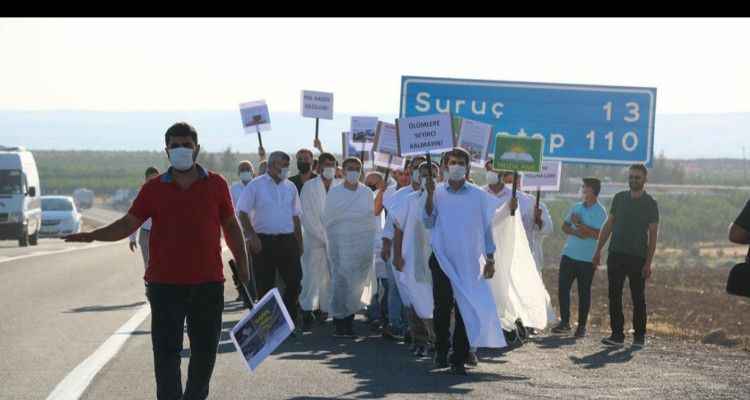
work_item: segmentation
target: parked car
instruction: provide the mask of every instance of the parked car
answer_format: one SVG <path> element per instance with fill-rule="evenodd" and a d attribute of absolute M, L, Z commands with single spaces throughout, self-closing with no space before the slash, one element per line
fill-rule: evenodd
<path fill-rule="evenodd" d="M 59 237 L 74 233 L 79 233 L 81 229 L 81 216 L 76 207 L 73 198 L 69 196 L 42 196 L 42 225 L 40 233 L 41 237 Z"/>
<path fill-rule="evenodd" d="M 94 193 L 92 190 L 84 188 L 77 188 L 73 193 L 73 197 L 75 201 L 76 205 L 79 209 L 88 209 L 92 207 L 94 203 L 95 197 Z"/>
<path fill-rule="evenodd" d="M 34 158 L 31 152 L 21 147 L 8 147 L 0 146 L 0 240 L 18 240 L 19 246 L 24 247 L 30 245 L 36 245 L 41 224 L 40 189 L 39 176 Z"/>

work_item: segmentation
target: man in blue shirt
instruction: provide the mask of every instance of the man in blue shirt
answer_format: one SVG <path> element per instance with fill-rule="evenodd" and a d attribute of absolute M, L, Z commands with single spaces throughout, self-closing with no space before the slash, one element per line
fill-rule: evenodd
<path fill-rule="evenodd" d="M 560 324 L 552 329 L 553 333 L 561 334 L 570 332 L 570 291 L 574 281 L 578 279 L 579 308 L 578 313 L 578 326 L 574 336 L 581 337 L 586 337 L 586 327 L 591 300 L 591 287 L 596 265 L 592 264 L 592 259 L 596 249 L 599 232 L 607 218 L 607 211 L 598 201 L 601 185 L 600 180 L 593 178 L 584 178 L 582 190 L 583 194 L 583 201 L 575 204 L 570 210 L 564 222 L 563 230 L 568 237 L 563 250 L 559 271 L 559 286 Z"/>

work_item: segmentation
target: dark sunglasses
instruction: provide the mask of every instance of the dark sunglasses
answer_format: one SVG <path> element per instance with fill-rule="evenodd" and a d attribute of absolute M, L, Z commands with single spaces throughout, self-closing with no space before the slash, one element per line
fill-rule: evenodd
<path fill-rule="evenodd" d="M 631 176 L 633 175 L 629 176 L 629 180 L 641 180 L 644 178 L 640 176 Z"/>

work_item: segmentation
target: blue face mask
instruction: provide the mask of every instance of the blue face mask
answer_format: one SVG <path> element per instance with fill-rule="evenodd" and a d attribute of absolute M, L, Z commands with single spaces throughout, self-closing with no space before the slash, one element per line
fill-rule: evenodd
<path fill-rule="evenodd" d="M 170 163 L 173 168 L 179 171 L 187 171 L 191 169 L 194 163 L 193 156 L 193 149 L 186 148 L 182 147 L 170 149 L 168 151 Z"/>

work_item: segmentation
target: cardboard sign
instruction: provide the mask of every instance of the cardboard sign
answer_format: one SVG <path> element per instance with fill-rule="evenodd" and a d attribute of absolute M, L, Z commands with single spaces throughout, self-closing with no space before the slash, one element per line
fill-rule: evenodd
<path fill-rule="evenodd" d="M 523 178 L 521 181 L 521 190 L 526 191 L 534 191 L 538 189 L 541 191 L 560 191 L 561 172 L 562 162 L 558 160 L 544 160 L 542 164 L 542 170 L 538 173 L 532 173 L 528 172 L 523 174 Z"/>
<path fill-rule="evenodd" d="M 398 132 L 399 147 L 401 156 L 431 153 L 441 153 L 449 150 L 454 147 L 454 141 L 452 123 L 453 122 L 450 114 L 435 114 L 425 116 L 400 118 L 396 121 Z"/>
<path fill-rule="evenodd" d="M 377 127 L 373 145 L 374 155 L 374 165 L 389 169 L 403 169 L 406 161 L 406 159 L 399 156 L 397 131 L 395 124 L 379 121 Z"/>
<path fill-rule="evenodd" d="M 475 167 L 483 168 L 487 158 L 488 151 L 491 146 L 492 131 L 493 129 L 492 125 L 464 118 L 462 118 L 460 124 L 459 135 L 457 145 L 468 151 L 471 157 L 471 165 Z"/>
<path fill-rule="evenodd" d="M 379 118 L 375 117 L 352 116 L 351 119 L 351 141 L 357 144 L 361 152 L 361 145 L 364 144 L 364 149 L 368 151 L 372 150 L 373 145 Z"/>
<path fill-rule="evenodd" d="M 540 172 L 541 168 L 543 145 L 544 140 L 540 137 L 534 137 L 514 136 L 498 134 L 495 139 L 495 147 L 493 168 L 497 170 Z"/>
<path fill-rule="evenodd" d="M 240 322 L 235 325 L 230 332 L 231 339 L 246 366 L 253 372 L 263 361 L 270 354 L 293 332 L 294 326 L 277 288 L 274 288 L 265 295 Z"/>
<path fill-rule="evenodd" d="M 303 117 L 324 119 L 331 120 L 333 119 L 333 93 L 310 91 L 304 91 L 303 89 L 301 96 L 301 113 Z"/>
<path fill-rule="evenodd" d="M 357 157 L 365 164 L 373 159 L 372 150 L 365 147 L 363 143 L 354 143 L 352 140 L 352 136 L 350 132 L 342 132 L 342 155 L 344 159 L 351 157 Z M 363 147 L 364 149 L 364 161 L 363 158 Z"/>
<path fill-rule="evenodd" d="M 271 130 L 271 124 L 269 111 L 265 100 L 260 100 L 258 101 L 248 102 L 240 104 L 240 111 L 242 123 L 245 133 L 249 134 L 258 132 L 269 131 Z"/>

